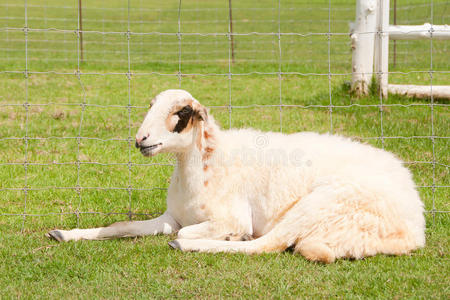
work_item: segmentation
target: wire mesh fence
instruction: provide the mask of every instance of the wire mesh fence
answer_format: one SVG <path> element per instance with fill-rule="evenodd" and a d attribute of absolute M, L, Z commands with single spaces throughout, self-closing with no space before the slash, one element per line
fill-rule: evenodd
<path fill-rule="evenodd" d="M 148 106 L 149 99 L 163 89 L 178 87 L 191 91 L 215 115 L 224 128 L 250 126 L 289 133 L 304 130 L 345 134 L 391 151 L 402 157 L 413 172 L 427 210 L 433 214 L 450 211 L 447 199 L 450 185 L 448 177 L 448 102 L 431 99 L 421 101 L 391 96 L 386 100 L 377 95 L 357 100 L 347 95 L 346 82 L 352 76 L 349 25 L 354 19 L 354 1 L 239 1 L 168 1 L 163 3 L 144 1 L 82 1 L 63 5 L 58 1 L 25 1 L 21 3 L 12 1 L 1 4 L 0 49 L 0 74 L 2 81 L 0 146 L 4 154 L 0 162 L 2 177 L 0 190 L 3 194 L 0 215 L 5 224 L 16 225 L 19 217 L 22 229 L 48 216 L 43 226 L 85 225 L 95 215 L 124 215 L 131 219 L 162 213 L 169 175 L 175 163 L 172 157 L 166 155 L 146 161 L 133 149 L 134 134 Z M 410 83 L 449 84 L 448 42 L 431 39 L 431 43 L 420 41 L 397 42 L 395 67 L 390 61 L 390 80 Z M 403 24 L 427 22 L 449 23 L 448 1 L 398 1 L 398 18 Z"/>

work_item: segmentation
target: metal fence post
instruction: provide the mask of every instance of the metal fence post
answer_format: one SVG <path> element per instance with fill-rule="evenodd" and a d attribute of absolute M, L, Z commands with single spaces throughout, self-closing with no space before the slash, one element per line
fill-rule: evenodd
<path fill-rule="evenodd" d="M 79 38 L 80 56 L 80 60 L 83 61 L 83 56 L 84 58 L 83 51 L 83 40 L 82 15 L 82 0 L 78 0 L 78 20 L 79 24 L 78 28 Z"/>

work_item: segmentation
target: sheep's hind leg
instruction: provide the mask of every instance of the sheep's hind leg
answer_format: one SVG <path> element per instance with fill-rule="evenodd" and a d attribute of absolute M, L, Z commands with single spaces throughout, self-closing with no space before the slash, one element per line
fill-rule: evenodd
<path fill-rule="evenodd" d="M 333 263 L 335 260 L 335 255 L 333 251 L 324 243 L 319 240 L 306 239 L 296 244 L 295 248 L 295 252 L 298 252 L 308 260 L 312 261 L 316 261 L 326 263 Z"/>

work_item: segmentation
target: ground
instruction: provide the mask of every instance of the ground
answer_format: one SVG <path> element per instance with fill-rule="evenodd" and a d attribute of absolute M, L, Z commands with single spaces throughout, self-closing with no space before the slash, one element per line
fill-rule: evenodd
<path fill-rule="evenodd" d="M 49 31 L 29 31 L 25 43 L 23 3 L 10 0 L 0 4 L 0 234 L 0 293 L 2 297 L 82 298 L 167 297 L 217 297 L 300 298 L 306 297 L 393 298 L 449 298 L 449 278 L 450 222 L 449 205 L 448 100 L 410 99 L 391 95 L 381 100 L 375 90 L 367 97 L 356 99 L 349 94 L 347 82 L 351 80 L 351 56 L 348 23 L 354 19 L 354 1 L 281 1 L 280 24 L 278 28 L 278 1 L 233 2 L 234 33 L 235 63 L 230 63 L 230 42 L 228 36 L 228 1 L 181 1 L 181 43 L 177 36 L 179 1 L 154 2 L 130 1 L 130 36 L 105 32 L 128 32 L 127 1 L 90 1 L 83 4 L 84 60 L 78 63 L 77 40 L 77 0 L 62 7 L 59 1 L 28 1 L 28 28 L 54 28 Z M 188 90 L 216 117 L 222 127 L 251 127 L 288 133 L 304 130 L 342 134 L 393 152 L 406 162 L 413 175 L 427 210 L 427 244 L 425 248 L 403 257 L 379 256 L 359 261 L 341 260 L 330 266 L 312 263 L 291 252 L 261 255 L 183 253 L 171 250 L 166 243 L 176 236 L 161 236 L 98 242 L 56 243 L 43 236 L 49 229 L 100 226 L 127 219 L 130 211 L 134 220 L 157 215 L 164 211 L 166 190 L 174 162 L 170 154 L 146 159 L 133 147 L 132 139 L 144 116 L 151 98 L 162 90 L 179 87 Z M 391 42 L 390 83 L 450 84 L 447 41 L 409 41 L 397 43 L 397 61 L 394 67 Z M 430 6 L 428 1 L 399 1 L 398 19 L 401 24 L 422 24 L 430 21 Z M 448 1 L 433 1 L 433 20 L 438 24 L 450 23 Z M 277 35 L 257 35 L 252 32 L 276 33 L 282 31 L 304 35 L 281 35 L 280 44 Z M 24 75 L 25 68 L 30 72 L 27 79 Z"/>

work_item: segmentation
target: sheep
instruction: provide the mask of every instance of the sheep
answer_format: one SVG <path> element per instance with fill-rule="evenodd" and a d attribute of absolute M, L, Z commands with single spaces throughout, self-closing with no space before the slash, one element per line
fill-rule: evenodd
<path fill-rule="evenodd" d="M 118 222 L 107 227 L 89 229 L 55 230 L 49 232 L 48 236 L 59 241 L 80 240 L 98 240 L 111 238 L 177 233 L 177 239 L 168 243 L 171 247 L 184 251 L 217 252 L 241 252 L 251 254 L 283 251 L 291 247 L 308 260 L 329 263 L 341 258 L 359 259 L 378 254 L 400 255 L 408 253 L 425 245 L 425 224 L 423 206 L 409 170 L 391 153 L 341 136 L 308 132 L 286 134 L 246 129 L 221 130 L 205 107 L 184 90 L 167 90 L 156 96 L 136 136 L 136 146 L 144 156 L 153 156 L 165 152 L 175 153 L 177 161 L 167 193 L 167 210 L 159 218 L 143 221 Z"/>

